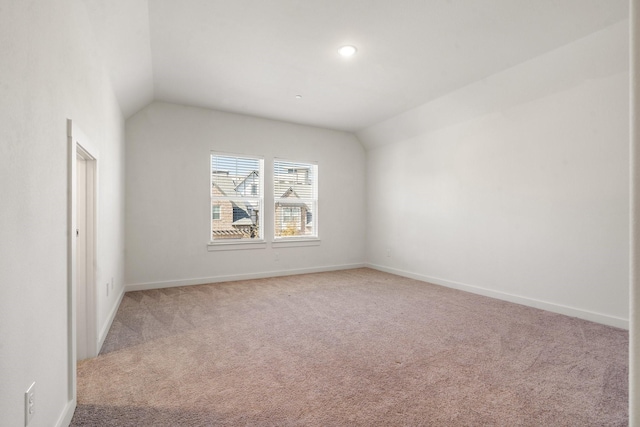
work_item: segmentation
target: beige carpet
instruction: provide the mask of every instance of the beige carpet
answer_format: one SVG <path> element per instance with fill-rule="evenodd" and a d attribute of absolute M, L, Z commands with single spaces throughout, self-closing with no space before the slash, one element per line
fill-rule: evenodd
<path fill-rule="evenodd" d="M 628 335 L 627 331 L 366 269 L 126 293 L 99 357 L 78 364 L 78 404 L 72 426 L 472 426 L 627 426 L 628 382 Z"/>

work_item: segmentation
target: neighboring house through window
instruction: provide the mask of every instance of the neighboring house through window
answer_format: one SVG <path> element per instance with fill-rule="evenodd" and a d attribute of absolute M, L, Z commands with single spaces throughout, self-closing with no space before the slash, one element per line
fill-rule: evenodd
<path fill-rule="evenodd" d="M 274 165 L 274 222 L 275 238 L 290 238 L 317 237 L 317 164 L 275 160 Z"/>
<path fill-rule="evenodd" d="M 221 208 L 220 204 L 212 204 L 212 220 L 220 220 L 221 218 L 220 214 L 221 210 L 220 208 Z"/>
<path fill-rule="evenodd" d="M 255 157 L 248 157 L 211 153 L 211 241 L 221 241 L 233 239 L 263 239 L 262 223 L 263 187 L 262 179 L 263 175 L 263 159 Z"/>

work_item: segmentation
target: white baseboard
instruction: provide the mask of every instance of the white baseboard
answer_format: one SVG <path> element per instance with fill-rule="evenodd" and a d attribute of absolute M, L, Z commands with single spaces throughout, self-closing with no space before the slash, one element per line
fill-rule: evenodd
<path fill-rule="evenodd" d="M 282 270 L 253 273 L 196 278 L 167 281 L 143 283 L 129 284 L 125 286 L 125 292 L 134 291 L 157 289 L 172 287 L 196 285 L 224 282 L 256 279 L 314 273 L 343 270 L 366 267 L 366 263 L 359 263 L 355 264 L 348 264 L 289 270 Z"/>
<path fill-rule="evenodd" d="M 77 403 L 75 398 L 68 401 L 66 404 L 64 409 L 55 425 L 57 427 L 68 427 L 72 420 L 76 407 Z"/>
<path fill-rule="evenodd" d="M 96 354 L 100 354 L 99 353 L 110 329 L 123 298 L 124 296 L 125 290 L 124 288 L 120 290 L 120 294 L 117 301 L 113 306 L 105 323 L 102 327 L 98 338 Z"/>
<path fill-rule="evenodd" d="M 366 266 L 373 269 L 409 278 L 464 291 L 536 308 L 556 313 L 591 321 L 628 330 L 629 328 L 629 320 L 617 317 L 553 303 L 506 293 L 476 286 L 418 274 L 380 265 L 367 263 Z"/>

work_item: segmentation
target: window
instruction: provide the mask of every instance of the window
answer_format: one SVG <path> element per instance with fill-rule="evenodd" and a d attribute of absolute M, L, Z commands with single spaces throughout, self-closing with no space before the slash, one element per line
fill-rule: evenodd
<path fill-rule="evenodd" d="M 227 242 L 235 240 L 254 239 L 263 239 L 262 218 L 263 194 L 263 159 L 254 157 L 243 157 L 211 153 L 211 242 Z"/>
<path fill-rule="evenodd" d="M 317 164 L 304 163 L 276 160 L 274 164 L 274 201 L 275 207 L 274 220 L 275 239 L 307 237 L 317 237 Z"/>

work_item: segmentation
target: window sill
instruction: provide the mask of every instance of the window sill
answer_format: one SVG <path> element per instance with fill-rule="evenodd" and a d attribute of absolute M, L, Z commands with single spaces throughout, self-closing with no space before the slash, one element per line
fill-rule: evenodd
<path fill-rule="evenodd" d="M 264 240 L 253 240 L 249 241 L 244 241 L 222 242 L 211 242 L 207 245 L 207 249 L 209 252 L 216 251 L 242 250 L 257 249 L 262 249 L 266 248 L 267 244 Z"/>
<path fill-rule="evenodd" d="M 316 246 L 320 246 L 321 240 L 317 238 L 296 238 L 294 239 L 279 239 L 272 242 L 271 246 L 275 248 L 290 247 L 299 247 Z"/>

